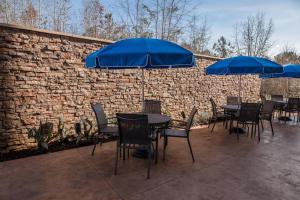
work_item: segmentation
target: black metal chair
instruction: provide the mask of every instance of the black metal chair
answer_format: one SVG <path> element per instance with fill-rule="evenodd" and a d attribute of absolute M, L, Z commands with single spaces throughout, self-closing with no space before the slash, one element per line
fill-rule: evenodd
<path fill-rule="evenodd" d="M 161 101 L 157 100 L 144 100 L 144 106 L 142 112 L 144 113 L 161 114 Z M 158 137 L 159 133 L 161 133 L 162 128 L 166 128 L 164 127 L 158 126 L 160 127 L 151 127 L 152 129 L 151 128 L 152 137 L 152 141 L 155 141 L 155 163 L 157 163 L 158 159 Z"/>
<path fill-rule="evenodd" d="M 241 101 L 240 100 L 239 102 L 239 97 L 233 96 L 227 96 L 227 105 L 239 105 Z M 241 100 L 241 96 L 240 99 Z"/>
<path fill-rule="evenodd" d="M 265 104 L 266 100 L 266 97 L 264 95 L 260 95 L 261 103 L 264 104 Z"/>
<path fill-rule="evenodd" d="M 283 95 L 271 95 L 271 100 L 274 101 L 283 101 Z"/>
<path fill-rule="evenodd" d="M 263 120 L 269 121 L 270 122 L 270 126 L 272 131 L 272 135 L 274 135 L 274 133 L 272 121 L 273 117 L 272 117 L 275 105 L 275 102 L 274 101 L 266 100 L 262 106 L 260 114 L 260 118 L 262 129 L 264 129 L 263 122 Z"/>
<path fill-rule="evenodd" d="M 288 101 L 287 105 L 282 109 L 285 113 L 285 118 L 287 118 L 287 115 L 288 113 L 290 118 L 291 114 L 297 114 L 297 118 L 296 122 L 299 122 L 300 106 L 300 98 L 289 98 Z"/>
<path fill-rule="evenodd" d="M 212 133 L 217 122 L 222 121 L 226 123 L 226 128 L 227 126 L 227 120 L 229 120 L 231 115 L 230 114 L 226 114 L 223 112 L 221 112 L 217 110 L 217 106 L 215 102 L 211 97 L 210 99 L 212 110 L 212 117 L 209 118 L 208 123 L 208 129 L 210 126 L 212 122 L 213 124 L 213 128 L 212 126 L 211 133 Z"/>
<path fill-rule="evenodd" d="M 271 95 L 271 101 L 274 101 L 275 103 L 274 111 L 275 111 L 273 116 L 274 118 L 277 117 L 279 119 L 282 114 L 282 112 L 285 106 L 285 103 L 281 103 L 284 101 L 283 95 Z"/>
<path fill-rule="evenodd" d="M 249 130 L 249 126 L 247 125 L 251 125 L 251 137 L 256 135 L 256 127 L 258 130 L 258 141 L 260 141 L 260 132 L 259 123 L 260 119 L 259 117 L 261 106 L 261 104 L 259 103 L 242 103 L 241 106 L 240 112 L 237 118 L 237 130 L 239 130 L 239 125 L 246 126 L 248 126 L 248 130 Z M 237 138 L 239 141 L 239 131 L 236 132 Z"/>
<path fill-rule="evenodd" d="M 112 126 L 113 123 L 108 121 L 116 118 L 107 118 L 101 104 L 99 103 L 91 103 L 92 110 L 94 111 L 96 118 L 97 126 L 97 130 L 98 134 L 96 135 L 95 142 L 92 152 L 92 155 L 94 155 L 95 149 L 98 143 L 102 144 L 102 140 L 108 139 L 111 140 L 116 140 L 118 136 L 118 127 L 116 126 Z"/>
<path fill-rule="evenodd" d="M 148 153 L 148 163 L 147 178 L 151 177 L 150 176 L 151 157 L 152 151 L 152 141 L 150 128 L 148 124 L 148 115 L 136 114 L 117 113 L 118 124 L 119 132 L 119 138 L 117 142 L 116 156 L 115 165 L 115 175 L 117 174 L 118 160 L 119 154 L 119 150 L 123 149 L 125 152 L 125 149 L 134 149 L 143 148 L 147 149 Z"/>
<path fill-rule="evenodd" d="M 142 111 L 142 112 L 146 113 L 150 113 L 161 114 L 161 101 L 155 100 L 144 100 L 144 107 Z"/>
<path fill-rule="evenodd" d="M 163 156 L 164 161 L 165 159 L 165 153 L 166 147 L 168 144 L 168 139 L 169 137 L 186 138 L 188 143 L 193 162 L 195 162 L 195 161 L 192 149 L 190 142 L 189 135 L 190 131 L 194 118 L 195 115 L 197 111 L 198 110 L 194 107 L 190 113 L 190 114 L 185 126 L 184 127 L 180 126 L 174 126 L 174 125 L 168 128 L 163 130 L 164 143 Z M 175 120 L 178 122 L 179 122 L 179 120 Z"/>

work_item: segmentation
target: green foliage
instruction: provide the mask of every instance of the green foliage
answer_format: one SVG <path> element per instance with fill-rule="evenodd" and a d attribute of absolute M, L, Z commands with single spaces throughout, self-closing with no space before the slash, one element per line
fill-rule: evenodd
<path fill-rule="evenodd" d="M 87 118 L 81 118 L 79 123 L 76 124 L 80 124 L 79 126 L 80 130 L 76 131 L 77 137 L 76 141 L 77 145 L 84 137 L 86 140 L 90 140 L 95 137 L 94 136 L 96 132 L 92 132 L 92 130 L 93 126 L 92 121 L 91 121 Z"/>
<path fill-rule="evenodd" d="M 213 44 L 213 49 L 214 51 L 219 57 L 224 58 L 228 57 L 233 54 L 234 50 L 234 48 L 230 42 L 225 39 L 225 37 L 221 36 L 216 43 Z"/>
<path fill-rule="evenodd" d="M 164 115 L 171 116 L 171 113 L 168 109 L 162 108 L 162 114 Z"/>
<path fill-rule="evenodd" d="M 34 138 L 38 145 L 38 150 L 41 151 L 47 151 L 49 142 L 55 137 L 53 134 L 53 123 L 49 122 L 43 123 L 41 120 L 38 128 L 34 127 L 35 128 L 28 129 L 28 138 Z"/>
<path fill-rule="evenodd" d="M 200 112 L 199 114 L 199 118 L 198 123 L 202 125 L 205 124 L 207 124 L 210 116 L 209 115 L 207 112 Z"/>
<path fill-rule="evenodd" d="M 56 136 L 60 137 L 59 138 L 60 143 L 61 142 L 67 137 L 68 131 L 65 127 L 63 118 L 61 116 L 59 119 L 59 122 Z"/>
<path fill-rule="evenodd" d="M 28 129 L 28 138 L 34 138 L 38 145 L 38 150 L 41 151 L 47 151 L 49 148 L 49 143 L 53 140 L 57 138 L 60 142 L 64 141 L 67 137 L 68 131 L 65 127 L 63 118 L 61 116 L 59 119 L 57 130 L 57 132 L 54 132 L 53 129 L 53 123 L 49 122 L 42 123 L 44 122 L 40 121 L 39 126 L 38 128 L 34 127 L 30 129 Z"/>

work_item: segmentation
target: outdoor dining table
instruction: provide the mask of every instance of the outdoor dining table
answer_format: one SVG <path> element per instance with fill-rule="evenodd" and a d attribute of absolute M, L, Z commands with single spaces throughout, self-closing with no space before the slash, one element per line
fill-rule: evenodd
<path fill-rule="evenodd" d="M 272 101 L 277 105 L 283 105 L 283 106 L 287 104 L 287 102 L 282 100 L 270 100 Z"/>
<path fill-rule="evenodd" d="M 161 114 L 149 113 L 145 113 L 139 112 L 134 114 L 143 114 L 148 116 L 148 123 L 151 129 L 151 130 L 155 130 L 157 128 L 164 128 L 171 120 L 172 119 L 168 116 Z M 141 158 L 147 158 L 148 154 L 147 150 L 140 148 L 142 149 L 137 149 L 133 154 L 134 157 Z M 155 157 L 155 161 L 157 164 L 157 149 L 156 147 Z M 158 139 L 158 131 L 156 131 L 156 139 L 157 141 Z M 156 140 L 156 144 L 156 145 L 158 144 Z"/>
<path fill-rule="evenodd" d="M 229 111 L 236 112 L 240 110 L 240 105 L 224 105 L 220 107 L 223 108 L 225 110 Z"/>

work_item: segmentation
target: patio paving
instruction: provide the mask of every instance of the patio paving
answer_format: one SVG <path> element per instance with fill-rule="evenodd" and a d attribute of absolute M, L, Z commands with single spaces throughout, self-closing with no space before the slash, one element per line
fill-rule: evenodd
<path fill-rule="evenodd" d="M 146 161 L 131 157 L 124 162 L 120 162 L 117 176 L 113 176 L 113 171 L 115 151 L 115 142 L 98 146 L 93 158 L 90 154 L 92 147 L 85 147 L 5 162 L 0 163 L 0 200 L 7 200 L 20 199 L 24 200 L 47 199 L 135 199 L 206 199 L 249 199 L 253 200 L 264 199 L 279 199 L 298 200 L 300 196 L 300 125 L 274 123 L 275 136 L 273 138 L 267 124 L 260 143 L 244 136 L 238 142 L 235 136 L 228 134 L 220 124 L 211 135 L 207 128 L 192 130 L 191 139 L 196 161 L 193 165 L 187 143 L 184 139 L 170 139 L 165 162 L 162 161 L 162 155 L 160 154 L 158 164 L 153 164 L 151 170 L 151 178 L 146 180 Z M 160 146 L 160 153 L 162 152 L 162 140 Z"/>

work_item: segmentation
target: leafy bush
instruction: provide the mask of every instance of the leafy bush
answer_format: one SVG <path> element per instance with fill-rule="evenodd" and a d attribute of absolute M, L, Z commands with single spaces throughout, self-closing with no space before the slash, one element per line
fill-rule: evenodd
<path fill-rule="evenodd" d="M 92 132 L 93 125 L 91 121 L 87 118 L 81 118 L 79 122 L 75 124 L 75 131 L 77 135 L 76 143 L 78 144 L 84 137 L 86 140 L 90 140 L 93 139 L 96 132 Z"/>
<path fill-rule="evenodd" d="M 57 131 L 56 135 L 59 137 L 59 141 L 62 142 L 66 139 L 69 131 L 67 131 L 69 130 L 65 128 L 64 121 L 62 117 L 60 117 L 59 119 L 58 128 L 57 126 Z"/>
<path fill-rule="evenodd" d="M 206 112 L 200 112 L 198 116 L 199 116 L 198 121 L 199 124 L 201 125 L 208 124 L 208 122 L 210 115 Z"/>
<path fill-rule="evenodd" d="M 69 131 L 65 128 L 64 121 L 62 117 L 60 117 L 59 120 L 57 128 L 57 132 L 54 132 L 53 129 L 54 125 L 50 122 L 45 122 L 44 124 L 41 120 L 38 128 L 34 127 L 35 128 L 28 129 L 28 138 L 34 138 L 38 145 L 38 150 L 41 151 L 47 151 L 49 147 L 49 143 L 55 139 L 59 138 L 57 139 L 61 142 L 62 142 L 66 139 Z"/>
<path fill-rule="evenodd" d="M 47 151 L 49 142 L 55 137 L 53 134 L 53 123 L 49 122 L 43 123 L 41 120 L 38 128 L 34 127 L 35 128 L 28 129 L 28 138 L 34 138 L 38 145 L 38 150 L 41 151 Z"/>

